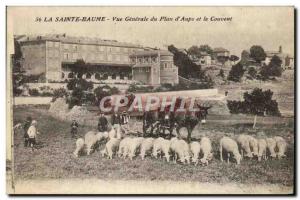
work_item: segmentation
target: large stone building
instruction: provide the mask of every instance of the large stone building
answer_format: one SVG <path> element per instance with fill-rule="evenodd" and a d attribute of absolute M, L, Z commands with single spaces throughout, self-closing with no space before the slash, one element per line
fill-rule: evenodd
<path fill-rule="evenodd" d="M 281 67 L 284 69 L 294 69 L 294 57 L 288 54 L 282 52 L 282 46 L 279 46 L 279 47 L 278 51 L 266 51 L 266 58 L 264 62 L 267 66 L 269 64 L 273 56 L 278 56 L 281 60 L 282 62 Z"/>
<path fill-rule="evenodd" d="M 97 38 L 77 37 L 71 37 L 64 34 L 60 35 L 30 36 L 17 36 L 20 45 L 23 59 L 22 66 L 26 73 L 32 75 L 39 75 L 44 76 L 46 82 L 61 82 L 76 76 L 84 78 L 94 82 L 104 82 L 108 80 L 111 82 L 133 83 L 134 79 L 143 83 L 152 85 L 164 83 L 178 83 L 178 78 L 177 67 L 173 65 L 173 55 L 169 52 L 147 48 L 135 44 L 119 42 L 114 40 L 102 40 Z M 149 81 L 139 77 L 148 76 L 148 71 L 139 70 L 140 75 L 136 75 L 138 60 L 134 63 L 132 57 L 139 57 L 138 55 L 150 56 L 152 62 L 152 57 L 156 57 L 157 63 L 151 62 L 150 68 L 151 74 Z M 162 66 L 167 62 L 175 73 L 169 73 L 169 69 L 157 71 L 157 66 Z M 77 61 L 83 61 L 83 65 L 79 66 Z M 80 70 L 77 68 L 85 68 Z"/>

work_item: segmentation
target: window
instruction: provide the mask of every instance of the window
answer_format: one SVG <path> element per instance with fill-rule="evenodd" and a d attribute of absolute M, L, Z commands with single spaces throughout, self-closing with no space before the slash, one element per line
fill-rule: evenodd
<path fill-rule="evenodd" d="M 107 57 L 108 61 L 112 61 L 112 55 L 108 54 L 110 55 L 107 55 Z"/>
<path fill-rule="evenodd" d="M 142 58 L 138 58 L 138 63 L 142 63 Z"/>
<path fill-rule="evenodd" d="M 77 52 L 77 45 L 75 44 L 73 44 L 73 50 L 76 50 Z"/>
<path fill-rule="evenodd" d="M 156 63 L 157 62 L 157 58 L 156 57 L 152 57 L 152 62 Z"/>
<path fill-rule="evenodd" d="M 64 50 L 68 50 L 69 49 L 69 45 L 67 44 L 62 45 L 64 46 Z"/>
<path fill-rule="evenodd" d="M 57 49 L 59 46 L 59 42 L 55 42 L 54 45 Z"/>

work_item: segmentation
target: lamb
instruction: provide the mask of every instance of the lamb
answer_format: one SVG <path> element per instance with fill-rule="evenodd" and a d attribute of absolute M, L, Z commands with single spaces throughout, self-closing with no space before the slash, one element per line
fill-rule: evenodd
<path fill-rule="evenodd" d="M 273 138 L 266 138 L 267 147 L 268 151 L 269 149 L 270 155 L 272 158 L 276 158 L 275 147 L 276 149 L 276 140 Z"/>
<path fill-rule="evenodd" d="M 263 157 L 264 160 L 266 160 L 266 153 L 267 147 L 267 143 L 265 139 L 260 139 L 256 140 L 258 141 L 258 156 L 257 154 L 258 158 L 259 163 Z"/>
<path fill-rule="evenodd" d="M 130 140 L 129 145 L 129 156 L 130 160 L 132 160 L 134 156 L 135 158 L 136 154 L 136 153 L 140 147 L 144 139 L 143 137 L 135 137 L 137 138 L 132 138 L 134 139 Z"/>
<path fill-rule="evenodd" d="M 170 150 L 170 140 L 165 140 L 164 138 L 158 137 L 160 138 L 155 139 L 153 143 L 153 149 L 152 153 L 153 157 L 157 158 L 158 152 L 159 152 L 163 153 L 167 161 L 168 162 L 169 162 L 170 156 L 169 152 Z"/>
<path fill-rule="evenodd" d="M 143 141 L 140 148 L 140 155 L 142 160 L 144 160 L 145 156 L 148 151 L 152 150 L 153 146 L 153 144 L 154 138 L 148 138 L 144 140 Z"/>
<path fill-rule="evenodd" d="M 83 138 L 78 138 L 76 141 L 76 148 L 74 152 L 72 153 L 76 156 L 74 157 L 78 157 L 78 154 L 83 150 L 85 143 Z"/>
<path fill-rule="evenodd" d="M 220 158 L 223 163 L 223 148 L 227 153 L 227 163 L 229 163 L 229 160 L 230 154 L 233 154 L 233 156 L 237 162 L 238 166 L 239 165 L 241 160 L 241 156 L 238 149 L 238 145 L 236 141 L 228 137 L 223 137 L 220 141 L 220 149 L 219 147 L 220 154 Z"/>
<path fill-rule="evenodd" d="M 123 155 L 123 158 L 127 158 L 126 157 L 129 153 L 129 147 L 130 141 L 134 138 L 127 137 L 123 139 L 122 139 L 119 146 L 118 157 L 122 157 Z"/>
<path fill-rule="evenodd" d="M 202 137 L 202 138 L 200 142 L 201 150 L 203 154 L 203 156 L 200 160 L 202 164 L 204 164 L 208 165 L 208 161 L 210 161 L 213 157 L 212 151 L 212 147 L 210 139 L 207 137 Z"/>
<path fill-rule="evenodd" d="M 198 163 L 198 160 L 201 148 L 200 143 L 195 141 L 193 142 L 191 142 L 190 145 L 190 150 L 192 154 L 192 162 L 195 163 L 195 167 Z"/>
<path fill-rule="evenodd" d="M 278 159 L 281 159 L 282 157 L 286 157 L 285 153 L 287 148 L 287 144 L 285 140 L 281 137 L 279 136 L 275 136 L 274 139 L 276 142 L 276 146 L 278 149 L 277 155 Z"/>
<path fill-rule="evenodd" d="M 177 160 L 177 156 L 179 157 L 180 161 L 180 162 L 184 163 L 187 162 L 188 164 L 190 163 L 189 146 L 184 140 L 180 139 L 180 140 L 176 138 L 172 138 L 170 141 L 170 145 L 169 148 L 174 154 L 174 162 L 175 164 Z"/>
<path fill-rule="evenodd" d="M 252 158 L 253 157 L 250 147 L 250 141 L 248 135 L 242 134 L 238 136 L 237 141 L 241 153 L 242 159 L 244 156 L 247 157 Z"/>
<path fill-rule="evenodd" d="M 115 138 L 112 138 L 106 143 L 105 147 L 101 152 L 102 156 L 103 156 L 107 155 L 109 159 L 112 159 L 114 154 L 115 154 L 118 149 L 120 143 L 120 139 Z"/>

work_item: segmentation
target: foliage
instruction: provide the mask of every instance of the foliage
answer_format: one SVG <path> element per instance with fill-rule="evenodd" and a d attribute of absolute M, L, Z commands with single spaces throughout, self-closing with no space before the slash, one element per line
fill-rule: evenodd
<path fill-rule="evenodd" d="M 219 74 L 216 76 L 219 76 L 223 78 L 225 77 L 224 70 L 222 69 L 220 69 Z"/>
<path fill-rule="evenodd" d="M 93 93 L 94 93 L 95 100 L 94 101 L 94 102 L 97 106 L 99 103 L 104 97 L 113 95 L 121 93 L 119 89 L 115 87 L 111 87 L 107 85 L 103 85 L 105 86 L 99 86 L 96 88 L 95 88 Z"/>
<path fill-rule="evenodd" d="M 248 72 L 249 76 L 251 77 L 249 78 L 255 79 L 257 76 L 257 72 L 255 68 L 253 67 L 249 67 Z"/>
<path fill-rule="evenodd" d="M 235 55 L 231 55 L 229 58 L 229 60 L 235 63 L 235 62 L 239 60 L 239 57 Z"/>
<path fill-rule="evenodd" d="M 237 65 L 233 65 L 230 71 L 228 76 L 228 80 L 236 82 L 240 82 L 241 78 L 244 74 L 245 71 L 242 64 L 240 63 L 235 64 Z"/>
<path fill-rule="evenodd" d="M 81 106 L 83 104 L 84 100 L 84 91 L 80 88 L 75 87 L 72 91 L 70 96 L 69 97 L 68 99 L 67 97 L 67 102 L 69 106 L 70 109 L 74 107 L 72 106 L 78 105 L 76 106 Z"/>
<path fill-rule="evenodd" d="M 227 56 L 217 56 L 217 61 L 221 63 L 222 63 L 223 66 L 229 59 L 229 57 Z"/>
<path fill-rule="evenodd" d="M 52 101 L 53 102 L 58 98 L 63 98 L 68 96 L 68 92 L 65 90 L 67 89 L 61 88 L 57 89 L 56 88 L 53 92 L 53 96 Z"/>
<path fill-rule="evenodd" d="M 40 94 L 38 90 L 34 88 L 33 89 L 29 89 L 29 92 L 30 96 L 40 96 Z"/>
<path fill-rule="evenodd" d="M 81 79 L 80 77 L 80 79 L 74 78 L 75 79 L 70 79 L 67 84 L 68 91 L 69 90 L 74 90 L 76 88 L 80 88 L 85 91 L 92 90 L 93 88 L 93 83 L 91 82 L 86 81 L 85 79 Z"/>
<path fill-rule="evenodd" d="M 241 113 L 248 114 L 259 115 L 263 116 L 265 114 L 269 115 L 280 116 L 280 112 L 278 106 L 278 104 L 276 100 L 272 100 L 273 92 L 270 90 L 263 91 L 263 90 L 259 88 L 255 88 L 251 93 L 247 92 L 244 93 L 244 101 L 228 101 L 227 105 L 231 113 Z"/>
<path fill-rule="evenodd" d="M 207 54 L 211 55 L 213 52 L 212 48 L 208 45 L 200 45 L 199 47 L 195 45 L 191 46 L 188 50 L 189 55 L 190 55 L 195 58 L 200 58 L 203 52 L 207 53 Z"/>
<path fill-rule="evenodd" d="M 257 63 L 261 63 L 260 62 L 265 60 L 266 56 L 266 54 L 264 50 L 261 46 L 255 45 L 251 47 L 250 50 L 250 57 L 254 59 Z"/>
<path fill-rule="evenodd" d="M 263 80 L 269 79 L 270 76 L 275 76 L 280 77 L 282 73 L 282 69 L 281 66 L 282 62 L 280 58 L 278 56 L 274 55 L 271 60 L 269 64 L 268 65 L 264 65 L 261 69 L 260 74 Z"/>

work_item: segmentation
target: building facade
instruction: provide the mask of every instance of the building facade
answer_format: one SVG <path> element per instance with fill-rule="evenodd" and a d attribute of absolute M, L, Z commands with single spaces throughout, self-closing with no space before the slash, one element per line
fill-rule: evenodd
<path fill-rule="evenodd" d="M 166 83 L 173 84 L 178 84 L 178 68 L 174 65 L 173 60 L 173 55 L 171 52 L 164 50 L 146 50 L 144 51 L 138 51 L 131 55 L 130 58 L 133 65 L 133 79 L 148 85 L 158 85 Z"/>
<path fill-rule="evenodd" d="M 118 42 L 114 40 L 103 40 L 95 38 L 77 37 L 70 37 L 63 34 L 62 35 L 28 36 L 18 37 L 18 42 L 20 43 L 23 60 L 22 65 L 27 74 L 34 75 L 40 75 L 45 76 L 46 82 L 57 82 L 64 81 L 71 78 L 78 77 L 87 79 L 94 82 L 98 82 L 107 80 L 128 82 L 128 84 L 132 83 L 133 73 L 135 70 L 134 64 L 131 59 L 131 55 L 137 55 L 136 52 L 146 52 L 150 50 L 139 45 L 128 43 Z M 146 83 L 160 83 L 160 78 L 153 74 L 152 81 L 146 81 Z M 172 73 L 172 78 L 168 77 L 169 73 L 162 72 L 162 79 L 165 80 L 174 78 Z M 165 57 L 156 56 L 158 61 L 157 65 L 161 65 L 160 61 L 164 62 Z M 84 66 L 78 66 L 78 60 L 85 62 Z M 143 73 L 141 69 L 141 76 L 148 73 L 146 69 Z M 153 64 L 153 73 L 157 73 L 155 68 Z M 173 55 L 169 55 L 169 58 L 173 60 Z M 85 69 L 78 70 L 80 67 Z M 138 78 L 140 76 L 134 76 Z M 83 71 L 79 73 L 78 71 Z"/>
<path fill-rule="evenodd" d="M 270 63 L 270 62 L 273 56 L 275 56 L 275 55 L 279 57 L 281 61 L 282 61 L 281 66 L 283 69 L 287 70 L 291 69 L 292 71 L 294 68 L 294 57 L 288 54 L 282 52 L 282 46 L 279 46 L 279 47 L 278 51 L 266 51 L 266 56 L 265 61 L 262 62 L 267 65 Z"/>

